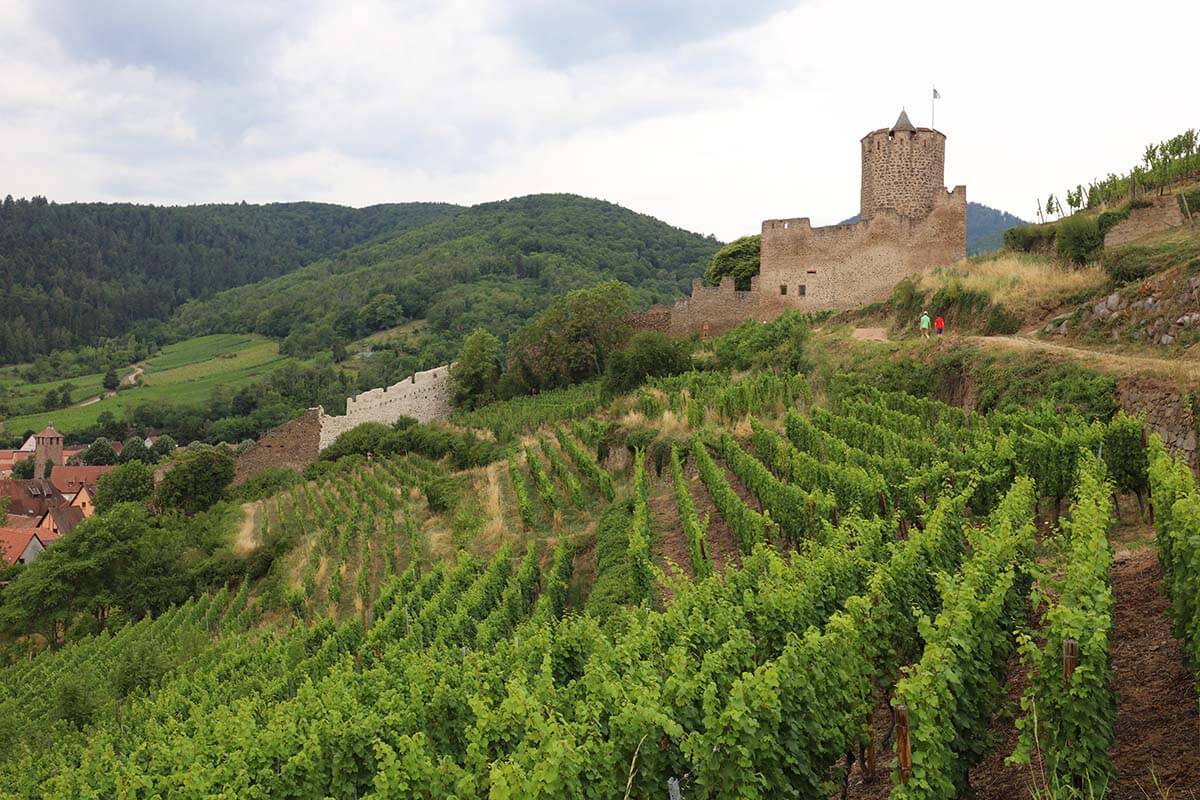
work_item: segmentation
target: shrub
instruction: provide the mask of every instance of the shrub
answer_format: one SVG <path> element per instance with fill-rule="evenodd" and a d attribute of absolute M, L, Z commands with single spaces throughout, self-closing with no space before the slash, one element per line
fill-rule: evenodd
<path fill-rule="evenodd" d="M 449 476 L 442 475 L 428 479 L 422 485 L 422 490 L 425 495 L 430 510 L 436 513 L 444 514 L 456 506 L 458 502 L 460 491 L 460 486 L 457 480 Z"/>
<path fill-rule="evenodd" d="M 154 495 L 154 477 L 152 468 L 141 461 L 134 460 L 116 467 L 110 472 L 103 475 L 98 479 L 94 503 L 97 511 L 103 513 L 118 503 L 127 502 L 136 502 L 144 504 Z"/>
<path fill-rule="evenodd" d="M 160 503 L 165 507 L 178 509 L 189 515 L 206 510 L 219 500 L 234 476 L 235 466 L 233 456 L 223 449 L 210 448 L 189 455 L 166 474 L 159 488 Z"/>
<path fill-rule="evenodd" d="M 295 470 L 285 467 L 271 467 L 257 473 L 245 482 L 235 488 L 231 488 L 227 494 L 229 499 L 239 502 L 250 502 L 272 496 L 302 481 L 301 475 Z"/>
<path fill-rule="evenodd" d="M 638 386 L 649 377 L 660 377 L 678 374 L 691 369 L 690 344 L 685 340 L 676 340 L 665 334 L 657 332 L 642 332 L 633 336 L 627 347 L 615 353 L 610 357 L 604 380 L 604 387 L 607 392 L 614 394 L 626 392 Z"/>
<path fill-rule="evenodd" d="M 759 366 L 793 372 L 809 372 L 812 367 L 808 344 L 810 334 L 808 324 L 798 311 L 788 311 L 773 321 L 764 324 L 750 319 L 717 339 L 713 344 L 718 366 L 722 368 L 743 369 Z"/>
<path fill-rule="evenodd" d="M 1057 225 L 1056 247 L 1059 258 L 1074 265 L 1082 265 L 1098 260 L 1103 250 L 1104 236 L 1095 217 L 1080 215 L 1074 215 L 1063 220 Z"/>
<path fill-rule="evenodd" d="M 999 305 L 992 305 L 989 311 L 984 331 L 985 335 L 1010 335 L 1018 332 L 1020 325 L 1020 319 L 1012 312 Z"/>
<path fill-rule="evenodd" d="M 1033 252 L 1049 247 L 1054 244 L 1056 236 L 1056 225 L 1038 225 L 1028 224 L 1016 226 L 1005 231 L 1003 235 L 1005 249 L 1022 252 Z"/>

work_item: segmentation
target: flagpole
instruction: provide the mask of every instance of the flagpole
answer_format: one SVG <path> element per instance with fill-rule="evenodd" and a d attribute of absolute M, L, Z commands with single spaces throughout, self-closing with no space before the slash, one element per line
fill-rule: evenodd
<path fill-rule="evenodd" d="M 936 88 L 934 88 L 931 99 L 931 129 L 936 130 L 935 117 L 935 106 L 937 95 Z"/>

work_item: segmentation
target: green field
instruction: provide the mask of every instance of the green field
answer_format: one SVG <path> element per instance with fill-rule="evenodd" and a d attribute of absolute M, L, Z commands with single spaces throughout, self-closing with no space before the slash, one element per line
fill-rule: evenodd
<path fill-rule="evenodd" d="M 78 431 L 95 423 L 101 413 L 109 411 L 118 416 L 126 409 L 151 401 L 186 403 L 201 403 L 216 386 L 239 387 L 267 374 L 291 359 L 279 355 L 277 342 L 250 334 L 218 334 L 190 339 L 165 347 L 159 354 L 145 361 L 141 387 L 123 389 L 117 396 L 86 405 L 13 417 L 3 422 L 0 434 L 7 436 L 40 429 L 50 422 L 63 433 Z M 74 395 L 81 400 L 100 394 L 102 374 L 70 379 L 79 389 Z M 8 384 L 22 394 L 41 396 L 47 389 L 66 381 L 30 384 L 16 382 Z M 123 377 L 133 371 L 127 368 L 120 373 Z"/>

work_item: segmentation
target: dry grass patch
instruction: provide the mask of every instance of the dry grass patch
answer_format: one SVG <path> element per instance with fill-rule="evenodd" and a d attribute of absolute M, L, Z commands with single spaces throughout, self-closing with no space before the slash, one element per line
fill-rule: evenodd
<path fill-rule="evenodd" d="M 920 275 L 918 288 L 934 292 L 953 281 L 966 290 L 984 293 L 995 303 L 1022 315 L 1032 307 L 1054 308 L 1070 301 L 1075 301 L 1105 289 L 1110 281 L 1099 264 L 1073 269 L 1065 268 L 1049 258 L 1025 254 L 1001 253 L 994 255 L 976 258 L 948 267 L 940 267 Z"/>

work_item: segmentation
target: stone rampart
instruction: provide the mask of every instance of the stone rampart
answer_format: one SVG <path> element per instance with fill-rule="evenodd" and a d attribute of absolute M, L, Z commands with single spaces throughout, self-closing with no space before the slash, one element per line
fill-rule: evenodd
<path fill-rule="evenodd" d="M 237 458 L 233 485 L 238 485 L 264 469 L 275 467 L 291 468 L 301 472 L 314 462 L 318 456 L 323 412 L 319 407 L 307 411 L 301 416 L 282 425 L 264 434 Z"/>
<path fill-rule="evenodd" d="M 1148 235 L 1180 226 L 1184 223 L 1184 217 L 1177 198 L 1173 195 L 1152 198 L 1150 206 L 1131 209 L 1128 217 L 1117 224 L 1107 231 L 1104 242 L 1104 247 L 1115 247 Z"/>
<path fill-rule="evenodd" d="M 373 389 L 347 399 L 347 413 L 343 416 L 324 416 L 321 423 L 319 449 L 329 446 L 341 434 L 365 422 L 393 423 L 405 415 L 421 422 L 427 422 L 448 417 L 451 411 L 449 378 L 451 365 L 443 365 L 428 371 L 416 373 L 408 379 L 388 387 Z"/>
<path fill-rule="evenodd" d="M 343 416 L 327 416 L 322 407 L 310 409 L 301 416 L 265 433 L 238 458 L 233 485 L 240 484 L 261 470 L 272 467 L 286 467 L 302 471 L 316 461 L 320 452 L 334 442 L 339 435 L 365 422 L 394 423 L 403 416 L 413 417 L 422 423 L 448 417 L 451 411 L 449 379 L 450 365 L 443 365 L 431 370 L 417 373 L 405 380 L 385 388 L 373 389 L 347 399 L 347 414 Z"/>

